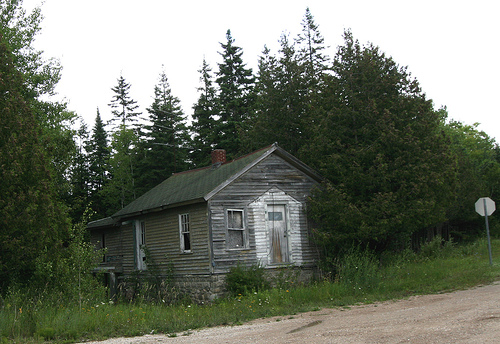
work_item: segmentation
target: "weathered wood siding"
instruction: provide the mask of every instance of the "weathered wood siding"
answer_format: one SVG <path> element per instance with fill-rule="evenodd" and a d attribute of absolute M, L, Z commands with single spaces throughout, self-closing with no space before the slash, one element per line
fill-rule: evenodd
<path fill-rule="evenodd" d="M 269 266 L 269 256 L 270 248 L 269 231 L 266 225 L 266 207 L 273 202 L 273 197 L 276 197 L 275 204 L 282 204 L 286 206 L 289 224 L 289 243 L 290 263 L 297 265 L 313 264 L 316 258 L 316 251 L 310 241 L 305 211 L 305 202 L 312 188 L 316 184 L 314 180 L 279 157 L 273 153 L 230 184 L 213 197 L 209 202 L 213 240 L 214 272 L 224 272 L 237 263 L 252 264 L 259 263 Z M 226 240 L 227 230 L 226 209 L 244 209 L 245 215 L 245 223 L 248 233 L 248 247 L 244 249 L 228 249 Z"/>
<path fill-rule="evenodd" d="M 209 272 L 209 250 L 208 227 L 207 208 L 206 203 L 199 203 L 192 205 L 179 207 L 145 215 L 132 219 L 135 221 L 140 221 L 145 223 L 145 236 L 147 248 L 155 264 L 164 272 L 171 266 L 174 270 L 174 274 L 201 274 Z M 124 244 L 124 273 L 129 274 L 135 269 L 134 260 L 134 232 L 131 226 L 129 231 L 123 233 L 128 237 L 123 240 Z M 179 221 L 179 214 L 189 214 L 190 224 L 190 230 L 191 252 L 187 253 L 181 252 L 180 244 Z"/>
<path fill-rule="evenodd" d="M 105 248 L 106 250 L 103 261 L 100 265 L 101 267 L 110 268 L 114 268 L 116 273 L 120 273 L 123 271 L 122 264 L 123 259 L 122 250 L 122 232 L 120 228 L 116 227 L 114 227 L 107 229 L 99 229 L 91 231 L 91 242 L 95 245 L 97 249 Z"/>

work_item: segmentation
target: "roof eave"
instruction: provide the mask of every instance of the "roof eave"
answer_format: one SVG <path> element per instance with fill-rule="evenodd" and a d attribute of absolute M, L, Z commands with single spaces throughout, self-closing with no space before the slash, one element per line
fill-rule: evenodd
<path fill-rule="evenodd" d="M 203 198 L 197 198 L 195 199 L 189 200 L 187 201 L 170 204 L 162 205 L 162 206 L 149 209 L 146 209 L 139 211 L 123 214 L 121 214 L 117 216 L 111 216 L 118 221 L 119 220 L 123 220 L 129 218 L 135 217 L 148 214 L 162 211 L 168 209 L 170 209 L 193 204 L 205 202 L 206 200 Z"/>

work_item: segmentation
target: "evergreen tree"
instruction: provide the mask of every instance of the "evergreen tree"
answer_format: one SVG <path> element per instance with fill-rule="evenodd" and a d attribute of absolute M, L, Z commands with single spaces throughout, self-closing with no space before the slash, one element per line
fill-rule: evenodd
<path fill-rule="evenodd" d="M 137 194 L 135 175 L 135 165 L 139 139 L 137 126 L 131 126 L 137 122 L 140 113 L 136 111 L 138 107 L 136 101 L 129 96 L 130 84 L 126 82 L 122 75 L 118 79 L 118 85 L 112 88 L 114 95 L 109 105 L 112 111 L 113 117 L 111 123 L 118 121 L 120 123 L 114 125 L 114 131 L 111 137 L 111 148 L 112 154 L 110 158 L 110 179 L 103 190 L 104 203 L 110 205 L 107 210 L 109 216 L 118 209 L 114 205 L 124 206 L 136 198 Z"/>
<path fill-rule="evenodd" d="M 337 248 L 354 243 L 370 244 L 381 250 L 388 248 L 402 248 L 408 243 L 412 233 L 446 221 L 456 177 L 455 160 L 449 149 L 448 139 L 441 129 L 441 118 L 432 106 L 432 102 L 426 98 L 419 85 L 407 72 L 373 45 L 361 46 L 348 30 L 344 36 L 345 44 L 340 47 L 334 61 L 335 76 L 326 90 L 329 102 L 328 115 L 315 127 L 316 135 L 307 149 L 314 158 L 309 160 L 328 181 L 312 200 L 309 208 L 311 217 L 317 224 L 325 254 L 335 254 Z"/>
<path fill-rule="evenodd" d="M 234 44 L 235 40 L 232 37 L 229 29 L 226 34 L 227 41 L 226 44 L 220 43 L 223 50 L 220 54 L 223 58 L 223 62 L 218 64 L 219 68 L 216 81 L 219 87 L 218 97 L 218 118 L 216 127 L 217 141 L 217 148 L 221 148 L 226 150 L 228 156 L 233 156 L 239 153 L 243 150 L 241 139 L 242 136 L 248 129 L 249 120 L 252 118 L 255 95 L 254 94 L 254 87 L 255 79 L 253 75 L 252 70 L 247 68 L 242 59 L 242 49 Z"/>
<path fill-rule="evenodd" d="M 74 223 L 82 221 L 85 211 L 86 211 L 89 199 L 90 175 L 88 155 L 85 150 L 85 146 L 88 140 L 88 133 L 86 125 L 82 120 L 80 127 L 77 131 L 75 139 L 76 139 L 78 148 L 73 160 L 72 167 L 70 170 L 70 177 L 71 185 L 70 200 L 68 203 L 70 206 L 70 216 L 73 220 Z"/>
<path fill-rule="evenodd" d="M 21 91 L 23 98 L 31 109 L 40 130 L 40 142 L 45 148 L 46 156 L 51 162 L 48 167 L 52 170 L 53 182 L 61 199 L 68 200 L 71 190 L 71 186 L 67 177 L 76 152 L 76 147 L 73 140 L 74 132 L 72 127 L 76 118 L 75 114 L 66 110 L 66 103 L 52 101 L 51 97 L 54 93 L 55 88 L 61 77 L 61 67 L 57 59 L 45 59 L 42 51 L 36 50 L 34 46 L 35 37 L 40 32 L 42 15 L 39 7 L 35 8 L 29 15 L 22 7 L 22 0 L 6 0 L 0 2 L 0 34 L 11 52 L 14 67 L 23 77 L 23 87 Z"/>
<path fill-rule="evenodd" d="M 146 126 L 147 131 L 145 140 L 141 143 L 137 173 L 137 182 L 138 193 L 142 193 L 150 189 L 165 180 L 173 173 L 185 170 L 188 166 L 188 148 L 190 139 L 186 123 L 186 119 L 180 105 L 180 100 L 173 95 L 165 71 L 160 74 L 159 82 L 154 88 L 154 100 L 150 108 L 146 109 L 149 113 L 150 126 Z"/>
<path fill-rule="evenodd" d="M 131 85 L 128 83 L 126 81 L 122 75 L 119 76 L 117 86 L 113 87 L 112 89 L 115 94 L 113 96 L 111 101 L 109 105 L 112 110 L 112 115 L 114 116 L 111 120 L 111 124 L 117 121 L 120 123 L 117 125 L 128 129 L 131 124 L 137 123 L 140 113 L 136 111 L 138 108 L 137 102 L 130 97 L 130 91 Z M 116 124 L 114 128 L 117 128 Z"/>
<path fill-rule="evenodd" d="M 198 101 L 193 107 L 193 120 L 190 129 L 193 134 L 193 145 L 192 158 L 193 164 L 197 167 L 208 166 L 211 161 L 210 154 L 215 146 L 216 138 L 214 134 L 216 117 L 216 91 L 213 85 L 211 69 L 204 58 L 202 67 L 200 71 L 199 69 L 201 86 L 197 89 L 200 94 Z"/>
<path fill-rule="evenodd" d="M 103 199 L 103 203 L 106 207 L 106 215 L 109 216 L 125 206 L 137 197 L 137 193 L 135 175 L 135 168 L 137 149 L 139 142 L 138 135 L 134 129 L 126 128 L 122 123 L 111 136 L 111 149 L 112 153 L 109 162 L 109 173 L 110 179 L 105 183 L 101 192 Z"/>
<path fill-rule="evenodd" d="M 36 273 L 55 262 L 63 241 L 67 238 L 69 226 L 67 215 L 57 199 L 50 170 L 50 162 L 44 154 L 44 148 L 40 141 L 40 128 L 31 109 L 25 99 L 26 91 L 23 74 L 16 70 L 15 57 L 9 49 L 9 45 L 0 32 L 0 114 L 0 180 L 0 255 L 0 293 L 5 292 L 8 286 L 13 283 L 30 284 Z"/>
<path fill-rule="evenodd" d="M 275 142 L 292 154 L 297 154 L 299 150 L 307 139 L 304 126 L 311 124 L 304 121 L 308 109 L 307 102 L 307 85 L 304 76 L 304 67 L 298 59 L 294 44 L 290 42 L 287 35 L 283 34 L 280 39 L 281 48 L 278 56 L 271 56 L 269 50 L 265 49 L 259 61 L 259 72 L 257 86 L 256 119 L 249 136 L 252 142 L 259 146 L 271 144 Z"/>
<path fill-rule="evenodd" d="M 110 149 L 108 145 L 108 140 L 106 131 L 100 115 L 99 108 L 97 111 L 94 128 L 93 127 L 91 138 L 86 145 L 86 150 L 88 155 L 89 167 L 89 187 L 90 191 L 89 200 L 91 205 L 91 209 L 96 213 L 94 217 L 101 218 L 106 216 L 106 206 L 103 198 L 102 191 L 109 177 L 109 169 Z"/>
<path fill-rule="evenodd" d="M 323 73 L 330 68 L 328 67 L 329 58 L 325 53 L 326 46 L 323 37 L 319 31 L 319 27 L 315 22 L 309 8 L 307 8 L 302 23 L 302 33 L 298 35 L 297 42 L 299 46 L 298 51 L 298 58 L 305 66 L 304 71 L 309 84 L 308 86 L 313 90 L 319 87 L 323 79 Z"/>

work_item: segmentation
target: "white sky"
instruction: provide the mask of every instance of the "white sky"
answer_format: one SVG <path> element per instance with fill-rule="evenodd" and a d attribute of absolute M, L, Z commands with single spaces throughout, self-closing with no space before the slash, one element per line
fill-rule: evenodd
<path fill-rule="evenodd" d="M 183 0 L 44 0 L 42 29 L 35 46 L 45 52 L 45 56 L 58 58 L 63 68 L 63 77 L 56 90 L 69 104 L 69 109 L 83 117 L 89 128 L 93 127 L 97 106 L 105 122 L 111 118 L 109 104 L 120 73 L 131 85 L 130 96 L 138 102 L 141 111 L 145 114 L 153 99 L 153 89 L 164 65 L 174 97 L 178 97 L 185 113 L 191 116 L 193 104 L 198 100 L 199 71 L 204 57 L 215 72 L 221 59 L 219 54 L 227 29 L 231 30 L 236 45 L 242 47 L 244 62 L 256 72 L 258 58 L 265 44 L 276 52 L 280 35 L 286 30 L 294 39 L 301 29 L 301 23 L 308 5 L 329 48 L 328 54 L 333 57 L 338 46 L 343 44 L 342 35 L 345 28 L 351 28 L 354 37 L 362 43 L 372 42 L 388 55 L 392 56 L 399 65 L 404 66 L 417 78 L 428 97 L 434 100 L 436 108 L 444 105 L 448 106 L 449 117 L 468 124 L 481 123 L 479 128 L 500 141 L 500 113 L 497 103 L 500 94 L 499 39 L 500 30 L 499 7 L 494 0 L 463 1 L 459 0 L 376 0 L 308 0 L 197 1 Z M 28 10 L 41 4 L 41 0 L 24 0 L 23 7 Z"/>

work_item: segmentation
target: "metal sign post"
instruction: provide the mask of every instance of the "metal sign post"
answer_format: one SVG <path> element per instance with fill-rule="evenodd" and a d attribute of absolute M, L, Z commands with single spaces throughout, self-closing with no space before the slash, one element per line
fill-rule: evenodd
<path fill-rule="evenodd" d="M 477 213 L 485 217 L 485 220 L 487 236 L 489 256 L 489 262 L 491 266 L 492 264 L 492 257 L 491 244 L 489 228 L 488 216 L 492 214 L 496 209 L 495 202 L 493 201 L 488 197 L 483 197 L 478 200 L 475 204 L 475 208 Z"/>

